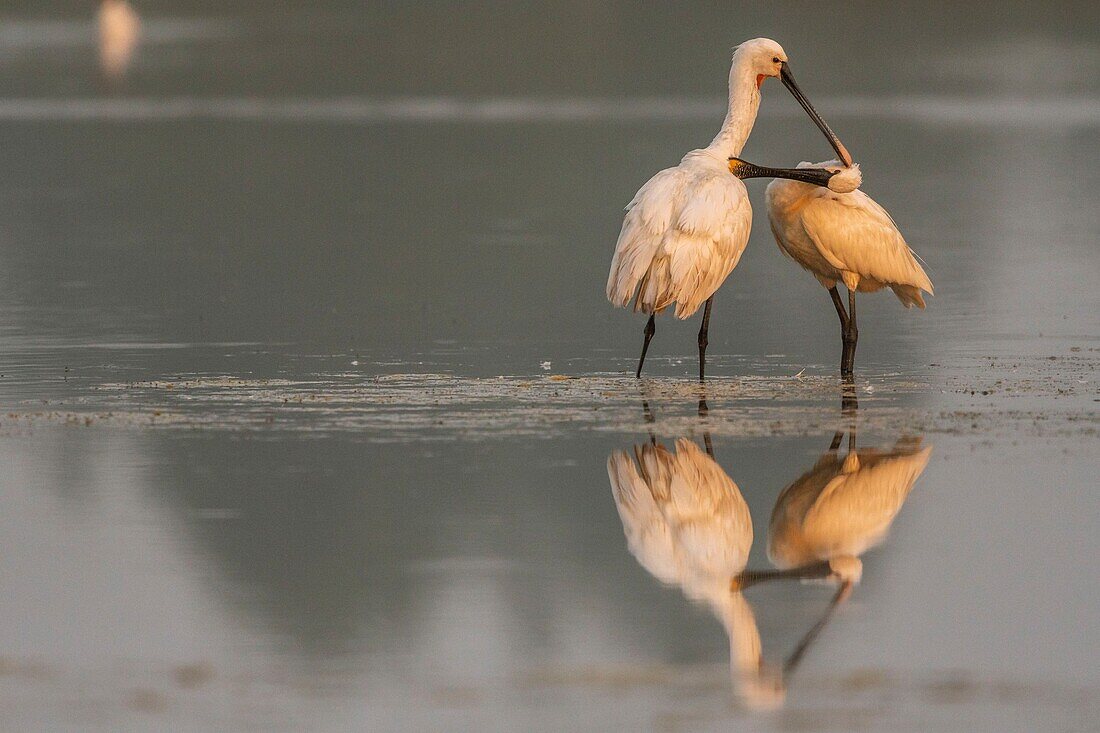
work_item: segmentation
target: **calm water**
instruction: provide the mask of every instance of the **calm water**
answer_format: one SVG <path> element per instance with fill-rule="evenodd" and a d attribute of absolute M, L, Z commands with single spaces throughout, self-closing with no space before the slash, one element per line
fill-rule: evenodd
<path fill-rule="evenodd" d="M 970 8 L 804 6 L 679 11 L 578 3 L 462 8 L 317 3 L 290 13 L 259 3 L 142 3 L 143 38 L 125 82 L 101 81 L 88 5 L 14 2 L 0 12 L 0 348 L 0 507 L 0 729 L 57 730 L 1094 730 L 1100 716 L 1097 463 L 1100 392 L 1100 212 L 1100 14 L 1095 4 Z M 865 190 L 889 208 L 937 285 L 926 312 L 906 312 L 886 294 L 861 298 L 857 412 L 841 413 L 836 314 L 815 280 L 778 255 L 766 227 L 757 226 L 742 262 L 714 301 L 707 391 L 693 383 L 695 323 L 659 322 L 643 384 L 630 378 L 644 322 L 605 303 L 602 287 L 624 204 L 647 177 L 710 138 L 721 118 L 730 46 L 763 33 L 784 43 L 801 84 L 864 167 Z M 778 165 L 827 157 L 829 149 L 780 85 L 765 85 L 763 114 L 744 154 Z M 818 497 L 803 558 L 862 564 L 862 579 L 838 597 L 839 581 L 768 580 L 730 593 L 730 576 L 785 566 L 783 516 L 804 511 Z M 677 489 L 655 512 L 636 514 L 608 461 L 662 496 L 637 459 L 664 464 Z M 717 531 L 729 556 L 703 567 L 691 548 Z M 762 225 L 762 182 L 749 186 Z"/>

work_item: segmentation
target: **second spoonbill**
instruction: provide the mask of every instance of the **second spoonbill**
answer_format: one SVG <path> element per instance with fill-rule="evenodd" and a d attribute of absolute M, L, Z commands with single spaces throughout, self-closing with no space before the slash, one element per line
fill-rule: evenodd
<path fill-rule="evenodd" d="M 771 229 L 781 250 L 814 275 L 829 292 L 841 323 L 842 337 L 841 374 L 845 377 L 852 377 L 858 332 L 856 323 L 855 292 L 873 292 L 889 286 L 905 306 L 926 307 L 921 290 L 933 294 L 933 285 L 887 211 L 861 190 L 842 193 L 793 180 L 774 180 L 766 188 L 766 203 Z M 834 160 L 816 164 L 803 162 L 798 167 L 811 170 L 849 171 Z M 836 286 L 842 280 L 849 294 L 847 311 Z"/>

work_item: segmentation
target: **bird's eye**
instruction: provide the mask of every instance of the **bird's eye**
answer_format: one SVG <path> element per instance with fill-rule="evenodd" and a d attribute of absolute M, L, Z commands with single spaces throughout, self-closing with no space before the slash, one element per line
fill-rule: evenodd
<path fill-rule="evenodd" d="M 781 60 L 777 57 L 773 57 L 772 61 L 774 62 L 772 63 L 779 63 L 780 61 Z"/>

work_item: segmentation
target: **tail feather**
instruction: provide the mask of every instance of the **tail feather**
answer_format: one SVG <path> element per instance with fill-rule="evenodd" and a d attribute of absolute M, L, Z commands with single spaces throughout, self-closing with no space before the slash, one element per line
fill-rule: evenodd
<path fill-rule="evenodd" d="M 890 287 L 901 302 L 908 308 L 915 305 L 919 308 L 924 309 L 926 305 L 920 288 L 910 285 L 891 285 Z"/>

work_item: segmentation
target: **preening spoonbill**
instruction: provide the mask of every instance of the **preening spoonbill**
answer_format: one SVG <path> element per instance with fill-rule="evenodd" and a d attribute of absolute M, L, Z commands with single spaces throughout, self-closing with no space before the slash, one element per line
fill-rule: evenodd
<path fill-rule="evenodd" d="M 794 180 L 774 180 L 766 188 L 766 203 L 771 229 L 781 250 L 814 275 L 829 292 L 841 323 L 842 333 L 841 374 L 852 376 L 858 335 L 855 304 L 855 291 L 873 292 L 889 286 L 905 306 L 926 307 L 921 291 L 933 292 L 933 285 L 887 211 L 862 191 L 840 192 Z M 800 168 L 823 168 L 852 176 L 835 160 L 817 164 L 801 163 Z M 836 286 L 842 280 L 848 292 L 848 306 L 846 310 Z"/>
<path fill-rule="evenodd" d="M 765 79 L 778 76 L 827 138 L 839 157 L 850 165 L 851 156 L 795 83 L 783 48 L 774 40 L 759 37 L 736 47 L 730 68 L 728 111 L 720 131 L 706 148 L 689 151 L 677 166 L 660 171 L 641 187 L 628 205 L 614 254 L 605 292 L 611 304 L 624 308 L 634 301 L 634 309 L 649 314 L 636 376 L 640 377 L 645 355 L 655 330 L 655 315 L 674 305 L 677 318 L 686 319 L 706 303 L 698 339 L 701 381 L 704 376 L 708 329 L 713 295 L 737 264 L 747 243 L 751 225 L 751 209 L 744 184 L 730 173 L 729 158 L 739 155 L 752 129 L 760 103 L 760 87 Z"/>
<path fill-rule="evenodd" d="M 113 80 L 121 78 L 127 70 L 140 35 L 140 19 L 127 0 L 103 0 L 98 11 L 99 54 L 101 69 L 107 78 Z"/>

